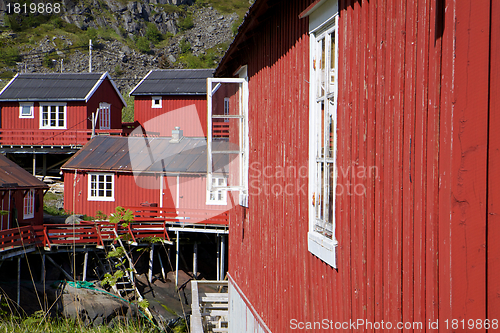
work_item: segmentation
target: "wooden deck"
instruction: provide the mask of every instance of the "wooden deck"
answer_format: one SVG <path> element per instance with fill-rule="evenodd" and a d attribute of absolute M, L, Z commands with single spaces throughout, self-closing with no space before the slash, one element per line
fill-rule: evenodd
<path fill-rule="evenodd" d="M 146 238 L 158 238 L 167 243 L 171 243 L 168 231 L 176 231 L 180 228 L 184 228 L 184 231 L 196 231 L 201 232 L 215 230 L 219 233 L 228 233 L 228 218 L 226 212 L 217 212 L 215 217 L 213 212 L 198 210 L 180 210 L 152 207 L 124 207 L 134 212 L 134 221 L 126 226 L 121 223 L 112 223 L 108 221 L 83 221 L 78 224 L 46 224 L 35 226 L 24 226 L 0 231 L 0 252 L 25 252 L 37 247 L 41 247 L 50 251 L 52 247 L 69 246 L 90 246 L 102 247 L 114 241 L 117 235 L 127 237 L 131 243 L 137 244 Z M 4 257 L 0 254 L 0 260 Z"/>

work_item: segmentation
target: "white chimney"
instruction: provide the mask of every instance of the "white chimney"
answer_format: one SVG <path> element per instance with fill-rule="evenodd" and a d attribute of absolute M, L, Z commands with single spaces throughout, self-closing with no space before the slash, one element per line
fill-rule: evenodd
<path fill-rule="evenodd" d="M 173 143 L 179 143 L 183 138 L 183 130 L 180 129 L 180 127 L 175 127 L 174 131 L 173 129 L 172 132 L 172 139 L 168 142 Z"/>

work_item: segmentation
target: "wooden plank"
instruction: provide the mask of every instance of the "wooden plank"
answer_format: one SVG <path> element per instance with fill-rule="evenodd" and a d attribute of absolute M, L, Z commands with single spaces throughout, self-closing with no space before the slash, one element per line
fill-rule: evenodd
<path fill-rule="evenodd" d="M 386 0 L 378 0 L 376 5 L 377 11 L 377 26 L 376 30 L 377 36 L 377 58 L 376 79 L 377 86 L 376 117 L 376 150 L 375 155 L 376 165 L 380 177 L 376 180 L 375 187 L 375 222 L 375 260 L 377 264 L 375 267 L 375 322 L 381 322 L 384 318 L 385 294 L 384 285 L 385 281 L 384 276 L 384 268 L 386 264 L 383 251 L 384 245 L 384 215 L 383 215 L 385 203 L 384 198 L 385 185 L 384 144 L 384 130 L 385 132 L 384 115 L 385 110 L 384 106 L 386 85 L 385 64 L 386 51 L 387 43 L 385 43 L 386 5 Z"/>
<path fill-rule="evenodd" d="M 413 274 L 414 270 L 414 223 L 413 218 L 415 167 L 415 152 L 414 127 L 416 83 L 416 59 L 417 51 L 416 47 L 417 33 L 417 16 L 418 2 L 411 2 L 407 2 L 406 19 L 405 76 L 405 94 L 403 120 L 403 163 L 402 167 L 403 197 L 402 207 L 403 221 L 402 225 L 403 231 L 402 247 L 403 255 L 402 265 L 403 269 L 402 286 L 402 320 L 405 322 L 413 322 L 414 318 L 414 303 L 413 290 L 414 278 Z M 412 329 L 404 329 L 403 332 L 412 332 Z"/>
<path fill-rule="evenodd" d="M 425 292 L 426 280 L 425 263 L 426 243 L 425 232 L 426 174 L 426 165 L 427 111 L 428 62 L 429 42 L 429 9 L 430 5 L 429 1 L 419 1 L 418 6 L 417 40 L 416 47 L 418 53 L 416 59 L 417 64 L 416 79 L 417 84 L 416 94 L 414 152 L 415 165 L 414 194 L 414 279 L 413 287 L 414 289 L 414 320 L 417 322 L 426 322 Z"/>
<path fill-rule="evenodd" d="M 454 132 L 452 184 L 452 256 L 452 318 L 463 319 L 484 319 L 486 315 L 486 242 L 487 188 L 488 98 L 490 5 L 488 1 L 470 1 L 461 1 L 456 4 L 456 14 L 457 18 L 455 50 L 455 109 L 453 123 Z"/>
<path fill-rule="evenodd" d="M 490 49 L 490 74 L 489 129 L 488 168 L 488 199 L 487 232 L 488 236 L 487 241 L 488 250 L 487 261 L 487 284 L 487 318 L 491 319 L 496 318 L 500 318 L 500 283 L 497 278 L 500 274 L 500 230 L 500 177 L 497 171 L 500 161 L 500 116 L 500 96 L 496 92 L 500 91 L 500 20 L 492 18 L 500 17 L 500 2 L 492 0 L 490 19 L 491 24 Z"/>

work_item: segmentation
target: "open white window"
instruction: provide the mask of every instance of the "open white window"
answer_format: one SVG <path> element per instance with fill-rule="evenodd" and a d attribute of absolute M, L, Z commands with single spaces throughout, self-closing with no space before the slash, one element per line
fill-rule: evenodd
<path fill-rule="evenodd" d="M 24 197 L 23 203 L 23 218 L 26 219 L 34 218 L 35 189 L 31 189 L 30 190 L 29 189 Z"/>
<path fill-rule="evenodd" d="M 20 109 L 19 118 L 34 118 L 34 114 L 33 109 L 34 109 L 33 104 L 34 103 L 20 103 Z"/>
<path fill-rule="evenodd" d="M 88 173 L 88 201 L 114 201 L 114 174 L 110 173 Z"/>
<path fill-rule="evenodd" d="M 40 129 L 66 129 L 66 103 L 40 103 Z"/>
<path fill-rule="evenodd" d="M 162 97 L 160 96 L 153 96 L 152 99 L 152 108 L 162 108 Z"/>
<path fill-rule="evenodd" d="M 99 104 L 99 116 L 98 114 L 99 120 L 99 128 L 102 129 L 110 129 L 110 119 L 111 115 L 110 110 L 110 104 L 103 102 Z"/>
<path fill-rule="evenodd" d="M 227 186 L 227 181 L 225 177 L 220 176 L 212 175 L 211 181 L 212 183 L 207 192 L 207 200 L 206 205 L 227 205 L 227 191 L 223 187 Z"/>
<path fill-rule="evenodd" d="M 336 267 L 336 250 L 337 242 L 335 234 L 335 194 L 337 170 L 336 165 L 336 150 L 337 140 L 336 136 L 337 120 L 337 70 L 338 52 L 337 21 L 338 15 L 335 14 L 319 25 L 312 14 L 310 19 L 315 28 L 310 33 L 310 106 L 309 110 L 310 122 L 309 184 L 309 218 L 308 247 L 309 251 L 331 266 Z M 321 16 L 324 20 L 324 9 Z"/>
<path fill-rule="evenodd" d="M 207 78 L 208 129 L 207 142 L 207 193 L 222 190 L 239 192 L 238 203 L 243 206 L 248 206 L 248 152 L 249 148 L 248 137 L 248 120 L 247 116 L 248 104 L 248 84 L 246 74 L 246 66 L 240 73 L 240 78 Z M 222 124 L 227 127 L 228 135 L 217 135 L 217 128 Z M 213 182 L 214 173 L 224 177 L 225 183 Z"/>

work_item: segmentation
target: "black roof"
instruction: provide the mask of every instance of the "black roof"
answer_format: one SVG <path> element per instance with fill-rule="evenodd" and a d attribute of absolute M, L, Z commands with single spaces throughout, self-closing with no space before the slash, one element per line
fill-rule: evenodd
<path fill-rule="evenodd" d="M 204 137 L 185 137 L 178 143 L 170 143 L 171 137 L 130 137 L 96 136 L 64 164 L 60 169 L 67 170 L 110 171 L 118 172 L 151 173 L 192 174 L 207 174 L 207 143 Z M 215 173 L 225 173 L 229 164 L 229 154 L 215 154 L 213 164 Z M 234 150 L 233 145 L 226 141 L 213 142 L 213 150 Z"/>
<path fill-rule="evenodd" d="M 147 95 L 151 96 L 156 95 L 206 95 L 206 79 L 213 76 L 214 69 L 170 69 L 168 70 L 152 70 L 141 80 L 137 86 L 133 88 L 129 95 L 134 96 Z"/>
<path fill-rule="evenodd" d="M 35 73 L 25 73 L 17 74 L 4 88 L 0 93 L 0 102 L 15 101 L 88 101 L 92 95 L 106 78 L 110 80 L 125 106 L 126 104 L 114 83 L 107 73 L 53 73 L 49 74 Z"/>

